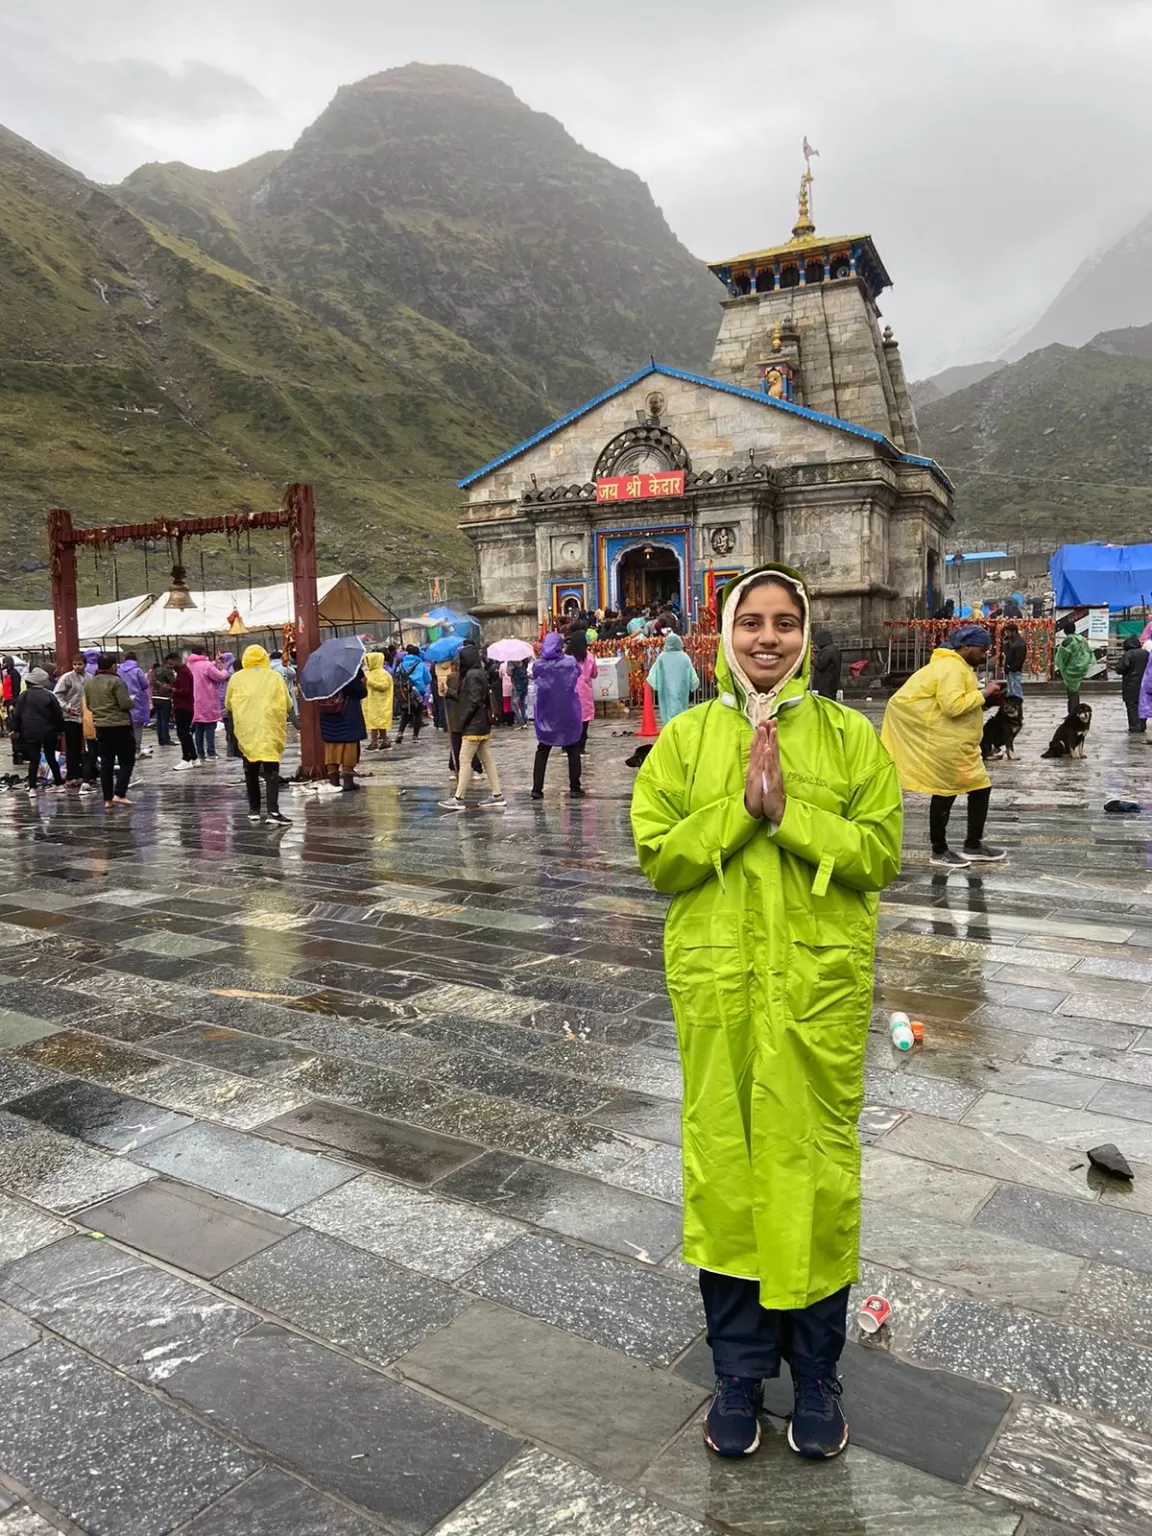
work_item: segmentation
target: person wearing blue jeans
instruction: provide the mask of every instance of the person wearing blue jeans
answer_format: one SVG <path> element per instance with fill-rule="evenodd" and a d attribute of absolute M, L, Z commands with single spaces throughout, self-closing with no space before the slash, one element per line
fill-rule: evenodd
<path fill-rule="evenodd" d="M 200 759 L 213 758 L 217 756 L 215 745 L 216 722 L 208 722 L 198 721 L 193 724 L 193 738 L 196 755 Z"/>
<path fill-rule="evenodd" d="M 1020 635 L 1015 624 L 1007 624 L 1002 633 L 1001 654 L 1005 675 L 1007 696 L 1023 701 L 1024 696 L 1022 680 L 1027 658 L 1027 643 Z"/>

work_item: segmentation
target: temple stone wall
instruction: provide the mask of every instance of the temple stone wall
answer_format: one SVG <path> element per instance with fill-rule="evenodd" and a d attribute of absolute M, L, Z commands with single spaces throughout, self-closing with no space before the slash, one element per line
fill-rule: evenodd
<path fill-rule="evenodd" d="M 905 419 L 878 326 L 878 311 L 862 282 L 854 278 L 727 299 L 723 304 L 723 319 L 711 364 L 711 376 L 755 390 L 760 384 L 760 364 L 771 357 L 773 331 L 778 323 L 786 334 L 796 336 L 799 360 L 796 402 L 817 411 L 879 432 L 905 447 Z"/>

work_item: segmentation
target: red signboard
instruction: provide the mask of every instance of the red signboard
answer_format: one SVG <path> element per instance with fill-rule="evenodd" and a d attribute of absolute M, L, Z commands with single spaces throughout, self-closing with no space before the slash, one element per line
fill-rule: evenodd
<path fill-rule="evenodd" d="M 683 495 L 685 486 L 685 472 L 681 470 L 652 473 L 636 473 L 628 475 L 596 479 L 596 501 L 603 502 L 658 498 Z"/>

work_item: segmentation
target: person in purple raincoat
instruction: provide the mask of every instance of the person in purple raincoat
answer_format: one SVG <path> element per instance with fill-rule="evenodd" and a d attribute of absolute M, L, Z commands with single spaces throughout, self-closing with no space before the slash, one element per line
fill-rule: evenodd
<path fill-rule="evenodd" d="M 136 652 L 128 651 L 118 666 L 118 675 L 127 688 L 131 702 L 130 714 L 134 734 L 137 758 L 152 757 L 152 748 L 142 748 L 143 732 L 150 719 L 152 706 L 150 682 L 146 673 L 139 667 Z"/>
<path fill-rule="evenodd" d="M 227 683 L 219 685 L 218 692 L 219 705 L 225 729 L 227 746 L 226 755 L 230 758 L 240 758 L 241 754 L 236 743 L 231 716 L 225 707 Z M 216 661 L 217 669 L 226 673 L 230 680 L 235 670 L 235 655 L 230 652 L 219 653 Z"/>
<path fill-rule="evenodd" d="M 570 792 L 576 798 L 585 794 L 581 786 L 581 746 L 582 734 L 581 703 L 577 689 L 582 670 L 574 656 L 564 654 L 564 639 L 559 633 L 550 633 L 544 639 L 539 659 L 532 664 L 532 676 L 536 686 L 534 713 L 534 723 L 538 744 L 534 761 L 532 799 L 542 799 L 545 774 L 551 749 L 555 747 L 565 750 L 568 761 Z"/>

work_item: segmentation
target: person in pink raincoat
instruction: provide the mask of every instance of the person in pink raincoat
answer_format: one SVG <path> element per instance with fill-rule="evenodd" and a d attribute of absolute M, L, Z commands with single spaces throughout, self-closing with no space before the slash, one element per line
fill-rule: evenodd
<path fill-rule="evenodd" d="M 216 759 L 215 737 L 216 727 L 222 718 L 221 699 L 221 685 L 227 683 L 229 674 L 215 665 L 202 651 L 193 649 L 188 655 L 187 664 L 193 680 L 193 740 L 198 759 Z"/>
<path fill-rule="evenodd" d="M 582 731 L 580 742 L 581 755 L 586 754 L 589 723 L 594 719 L 595 707 L 592 681 L 598 674 L 596 659 L 589 651 L 586 630 L 581 627 L 575 627 L 570 631 L 565 644 L 565 651 L 576 660 L 579 668 L 579 677 L 577 683 L 577 693 L 580 704 Z"/>

